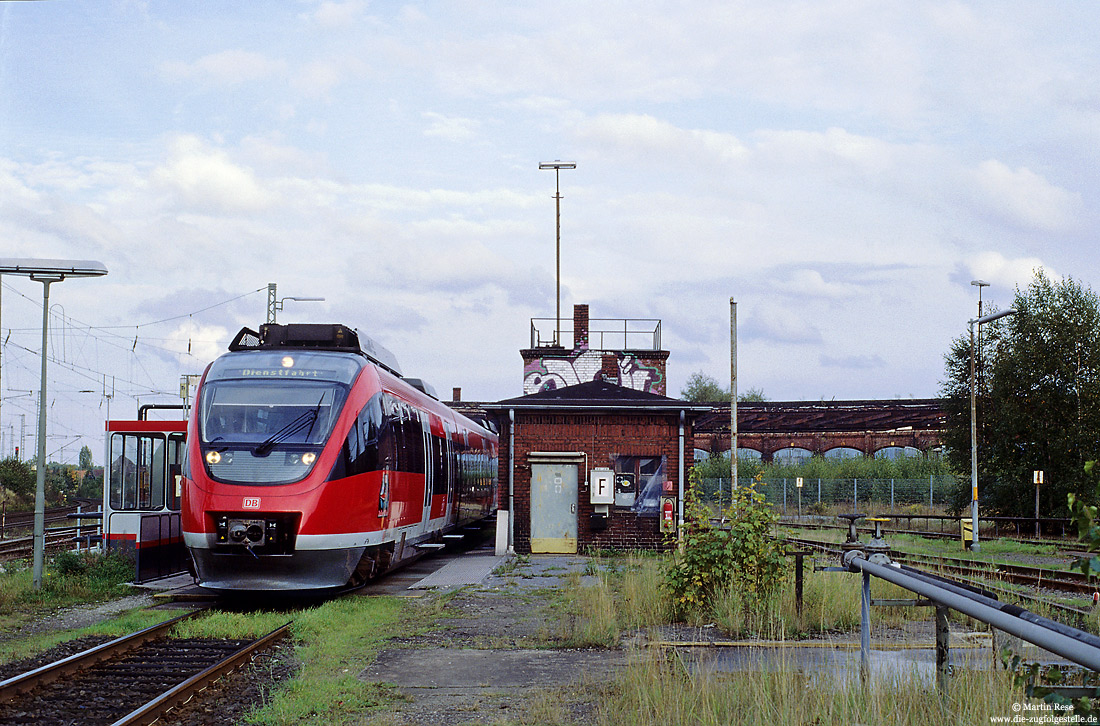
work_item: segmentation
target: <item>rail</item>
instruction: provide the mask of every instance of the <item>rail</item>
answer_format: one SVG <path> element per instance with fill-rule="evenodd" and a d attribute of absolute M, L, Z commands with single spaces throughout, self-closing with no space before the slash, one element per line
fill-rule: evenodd
<path fill-rule="evenodd" d="M 16 701 L 15 709 L 34 718 L 45 712 L 63 723 L 105 722 L 106 716 L 113 725 L 154 723 L 166 713 L 289 632 L 289 623 L 254 641 L 165 640 L 168 630 L 180 621 L 205 611 L 198 610 L 0 682 L 0 709 L 12 707 L 10 702 Z M 113 698 L 109 703 L 96 695 L 103 689 L 114 689 Z"/>
<path fill-rule="evenodd" d="M 631 319 L 597 318 L 590 319 L 586 342 L 578 340 L 572 319 L 531 318 L 530 348 L 559 347 L 575 349 L 585 342 L 590 350 L 661 350 L 661 319 Z M 565 345 L 567 335 L 570 343 Z"/>
<path fill-rule="evenodd" d="M 1044 517 L 979 516 L 982 537 L 1004 537 L 1006 532 L 1014 532 L 1016 538 L 1035 538 L 1031 533 L 1041 530 L 1046 538 L 1065 538 L 1074 534 L 1074 523 L 1070 518 Z M 941 515 L 890 513 L 883 512 L 881 516 L 887 516 L 893 520 L 906 520 L 907 529 L 914 532 L 922 531 L 959 537 L 959 522 L 971 522 L 971 515 Z M 796 515 L 787 512 L 781 521 L 786 524 L 801 524 L 804 519 L 815 516 L 819 518 L 823 515 Z M 924 529 L 913 529 L 913 521 L 924 522 Z M 933 530 L 931 526 L 934 521 L 938 526 Z"/>

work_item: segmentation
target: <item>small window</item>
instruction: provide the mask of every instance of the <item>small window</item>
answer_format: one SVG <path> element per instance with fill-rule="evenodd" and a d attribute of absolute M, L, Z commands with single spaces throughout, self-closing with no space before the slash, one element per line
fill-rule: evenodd
<path fill-rule="evenodd" d="M 616 506 L 627 508 L 640 516 L 656 516 L 659 512 L 660 498 L 665 475 L 666 456 L 658 456 L 612 455 L 612 465 L 615 475 L 615 486 Z"/>

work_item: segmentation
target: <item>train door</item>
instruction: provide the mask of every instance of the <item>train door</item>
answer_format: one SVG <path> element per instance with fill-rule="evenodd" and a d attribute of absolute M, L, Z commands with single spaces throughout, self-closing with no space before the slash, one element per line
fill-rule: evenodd
<path fill-rule="evenodd" d="M 186 570 L 186 557 L 180 525 L 181 481 L 179 477 L 183 460 L 186 421 L 108 421 L 107 426 L 107 480 L 104 488 L 103 519 L 105 549 L 129 553 L 135 559 L 135 581 L 140 582 Z"/>
<path fill-rule="evenodd" d="M 420 412 L 413 408 L 414 414 L 418 414 L 417 418 L 423 443 L 423 460 L 420 468 L 424 473 L 424 500 L 423 521 L 428 522 L 435 516 L 439 516 L 437 512 L 433 512 L 434 472 L 433 450 L 435 443 L 431 434 L 431 418 L 427 412 Z"/>

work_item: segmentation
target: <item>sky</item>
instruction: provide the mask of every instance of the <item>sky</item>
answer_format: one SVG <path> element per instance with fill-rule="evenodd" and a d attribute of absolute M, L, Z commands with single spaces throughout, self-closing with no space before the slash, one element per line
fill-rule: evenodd
<path fill-rule="evenodd" d="M 110 271 L 104 278 L 68 280 L 51 288 L 47 452 L 52 460 L 74 461 L 85 444 L 101 462 L 103 419 L 134 417 L 140 403 L 179 403 L 179 376 L 200 373 L 241 327 L 264 322 L 269 282 L 279 296 L 325 297 L 325 302 L 285 302 L 278 322 L 339 322 L 359 328 L 395 352 L 405 372 L 471 400 L 495 401 L 523 394 L 520 349 L 530 346 L 530 319 L 555 316 L 555 178 L 539 161 L 575 160 L 577 169 L 561 172 L 561 307 L 587 302 L 592 318 L 660 318 L 671 396 L 696 372 L 729 381 L 730 298 L 737 300 L 738 389 L 758 388 L 770 400 L 925 398 L 940 394 L 945 353 L 977 311 L 976 279 L 985 279 L 984 304 L 1005 308 L 1039 269 L 1095 287 L 1100 271 L 1094 238 L 1100 170 L 1100 16 L 1089 3 L 721 0 L 691 2 L 453 2 L 109 0 L 0 0 L 0 256 L 100 260 Z M 0 303 L 0 453 L 33 452 L 41 341 L 41 284 L 5 275 Z"/>

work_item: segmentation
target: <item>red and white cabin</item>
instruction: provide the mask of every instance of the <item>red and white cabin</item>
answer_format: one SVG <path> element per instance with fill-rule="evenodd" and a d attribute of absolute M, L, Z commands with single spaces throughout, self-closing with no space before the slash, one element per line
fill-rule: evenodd
<path fill-rule="evenodd" d="M 181 473 L 185 449 L 186 421 L 154 421 L 142 420 L 110 420 L 106 422 L 106 454 L 107 469 L 103 497 L 103 542 L 105 549 L 124 552 L 133 556 L 136 563 L 136 581 L 140 582 L 160 576 L 186 571 L 186 558 L 181 531 L 180 508 L 182 489 Z"/>

